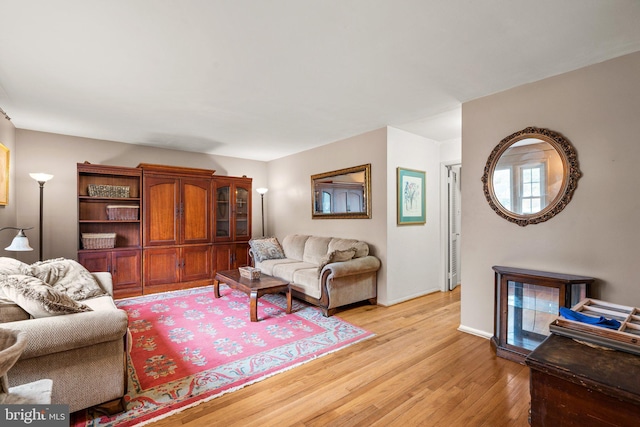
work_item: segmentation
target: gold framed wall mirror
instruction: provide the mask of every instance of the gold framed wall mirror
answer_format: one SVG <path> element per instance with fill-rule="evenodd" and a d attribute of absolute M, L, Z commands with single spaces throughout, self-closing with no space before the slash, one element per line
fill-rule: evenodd
<path fill-rule="evenodd" d="M 505 138 L 494 148 L 487 161 L 482 178 L 485 196 L 492 209 L 500 216 L 521 226 L 547 221 L 563 210 L 571 199 L 581 175 L 574 147 L 564 136 L 548 129 L 528 127 Z"/>
<path fill-rule="evenodd" d="M 371 164 L 357 166 L 319 174 L 311 175 L 311 189 L 312 219 L 328 218 L 339 219 L 366 219 L 371 218 Z"/>

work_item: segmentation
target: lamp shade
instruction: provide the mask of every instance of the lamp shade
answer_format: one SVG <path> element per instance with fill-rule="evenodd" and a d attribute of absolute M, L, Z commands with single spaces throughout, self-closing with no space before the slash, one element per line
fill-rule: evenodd
<path fill-rule="evenodd" d="M 268 189 L 269 188 L 257 188 L 256 190 L 259 194 L 263 195 L 263 194 L 267 193 Z"/>
<path fill-rule="evenodd" d="M 24 233 L 24 229 L 20 229 L 16 236 L 14 238 L 10 246 L 6 247 L 5 250 L 10 251 L 31 251 L 34 249 L 30 247 L 28 239 Z"/>
<path fill-rule="evenodd" d="M 29 173 L 30 177 L 40 183 L 41 182 L 46 182 L 53 178 L 54 176 L 50 174 L 42 173 Z"/>

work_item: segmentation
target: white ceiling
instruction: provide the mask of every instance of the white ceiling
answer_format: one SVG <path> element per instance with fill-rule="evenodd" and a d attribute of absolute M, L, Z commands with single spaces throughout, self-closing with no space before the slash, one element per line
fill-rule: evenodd
<path fill-rule="evenodd" d="M 389 125 L 399 127 L 439 141 L 460 137 L 460 103 L 611 58 L 640 50 L 640 0 L 318 0 L 107 0 L 0 0 L 0 106 L 19 128 L 260 160 L 270 160 Z"/>

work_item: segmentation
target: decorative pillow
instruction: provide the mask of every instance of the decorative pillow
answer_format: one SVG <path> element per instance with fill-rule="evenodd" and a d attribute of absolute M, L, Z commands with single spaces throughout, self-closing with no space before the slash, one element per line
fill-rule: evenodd
<path fill-rule="evenodd" d="M 267 238 L 253 239 L 248 242 L 253 252 L 256 262 L 261 262 L 268 259 L 281 259 L 285 258 L 284 252 L 276 237 L 268 237 Z"/>
<path fill-rule="evenodd" d="M 6 296 L 10 298 L 17 304 L 35 318 L 47 317 L 59 315 L 92 311 L 90 308 L 83 304 L 78 303 L 66 295 L 56 290 L 41 280 L 35 277 L 24 275 L 9 275 L 0 281 L 0 287 Z"/>
<path fill-rule="evenodd" d="M 329 253 L 322 259 L 320 264 L 318 268 L 318 275 L 320 275 L 324 267 L 328 264 L 336 262 L 342 262 L 347 261 L 353 259 L 357 251 L 356 247 L 343 250 L 335 250 Z"/>
<path fill-rule="evenodd" d="M 26 274 L 26 272 L 29 267 L 29 265 L 20 261 L 16 259 L 5 257 L 0 257 L 0 274 L 6 275 L 17 274 Z"/>
<path fill-rule="evenodd" d="M 108 294 L 100 286 L 91 273 L 84 267 L 74 260 L 62 258 L 54 259 L 33 263 L 26 274 L 36 277 L 47 283 L 60 292 L 65 294 L 74 300 L 79 301 Z"/>

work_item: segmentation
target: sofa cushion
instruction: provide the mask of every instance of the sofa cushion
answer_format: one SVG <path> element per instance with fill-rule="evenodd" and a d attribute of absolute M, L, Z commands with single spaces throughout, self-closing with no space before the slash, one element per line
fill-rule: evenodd
<path fill-rule="evenodd" d="M 286 258 L 293 259 L 299 261 L 303 260 L 304 251 L 306 242 L 310 236 L 306 235 L 287 235 L 283 240 L 282 244 Z"/>
<path fill-rule="evenodd" d="M 278 264 L 273 267 L 273 276 L 278 277 L 291 283 L 294 283 L 294 276 L 295 272 L 299 270 L 312 268 L 314 272 L 317 267 L 316 265 L 304 262 L 297 261 L 295 262 Z M 317 274 L 316 275 L 316 281 L 318 281 Z"/>
<path fill-rule="evenodd" d="M 333 238 L 329 244 L 327 252 L 331 252 L 337 250 L 346 250 L 352 248 L 356 248 L 356 253 L 354 258 L 360 258 L 369 255 L 369 247 L 367 243 L 353 239 Z"/>
<path fill-rule="evenodd" d="M 18 260 L 13 258 L 5 257 L 0 257 L 0 274 L 4 275 L 19 274 L 26 274 L 26 272 L 29 267 L 29 265 Z"/>
<path fill-rule="evenodd" d="M 284 252 L 279 242 L 275 237 L 268 237 L 266 238 L 252 239 L 248 242 L 254 255 L 254 259 L 258 262 L 269 259 L 280 259 L 285 258 Z"/>
<path fill-rule="evenodd" d="M 34 276 L 49 284 L 58 291 L 65 294 L 74 300 L 79 301 L 108 294 L 100 286 L 91 273 L 84 267 L 74 260 L 62 258 L 48 260 L 34 263 L 29 268 L 27 274 Z"/>
<path fill-rule="evenodd" d="M 305 268 L 299 269 L 294 272 L 291 288 L 314 298 L 319 299 L 321 296 L 320 282 L 318 278 L 317 269 L 313 267 L 311 268 Z"/>
<path fill-rule="evenodd" d="M 88 307 L 75 301 L 65 294 L 58 291 L 38 278 L 25 275 L 9 275 L 0 280 L 0 287 L 6 296 L 12 300 L 32 316 L 36 318 L 83 312 L 92 310 Z"/>
<path fill-rule="evenodd" d="M 305 262 L 310 263 L 316 266 L 320 265 L 320 264 L 329 251 L 328 250 L 328 245 L 332 238 L 326 237 L 310 236 L 305 243 L 304 254 L 302 260 Z"/>
<path fill-rule="evenodd" d="M 265 260 L 261 262 L 256 262 L 255 267 L 260 269 L 262 273 L 273 276 L 273 270 L 276 265 L 282 264 L 299 262 L 300 261 L 286 258 L 281 259 L 275 259 Z"/>
<path fill-rule="evenodd" d="M 317 269 L 318 276 L 324 267 L 328 264 L 335 262 L 344 262 L 353 259 L 357 251 L 355 247 L 343 250 L 334 250 L 330 252 L 322 259 L 320 264 Z"/>

